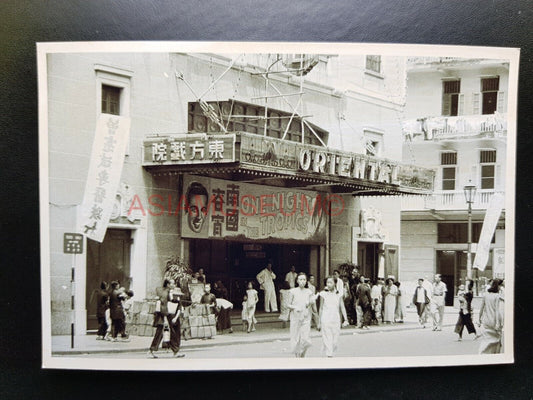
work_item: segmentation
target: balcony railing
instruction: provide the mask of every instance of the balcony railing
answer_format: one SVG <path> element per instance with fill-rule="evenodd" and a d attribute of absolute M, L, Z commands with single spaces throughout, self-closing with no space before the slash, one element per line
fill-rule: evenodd
<path fill-rule="evenodd" d="M 408 57 L 407 59 L 407 63 L 412 65 L 413 64 L 417 65 L 418 64 L 423 64 L 442 63 L 459 62 L 457 61 L 463 60 L 456 57 Z"/>
<path fill-rule="evenodd" d="M 438 211 L 451 210 L 464 210 L 468 207 L 465 201 L 464 193 L 461 189 L 454 191 L 439 191 L 427 196 L 406 196 L 402 197 L 402 211 L 411 211 L 434 210 Z M 475 210 L 486 210 L 491 199 L 497 191 L 491 190 L 477 191 L 472 208 Z"/>
<path fill-rule="evenodd" d="M 451 139 L 481 137 L 501 137 L 506 136 L 507 130 L 507 123 L 506 114 L 497 113 L 486 115 L 477 115 L 444 117 L 428 117 L 406 120 L 402 124 L 404 139 L 410 141 Z"/>

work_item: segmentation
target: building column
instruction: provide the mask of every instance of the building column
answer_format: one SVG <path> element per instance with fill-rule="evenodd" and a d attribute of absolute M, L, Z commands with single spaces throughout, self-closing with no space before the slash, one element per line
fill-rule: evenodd
<path fill-rule="evenodd" d="M 134 298 L 139 300 L 146 298 L 147 272 L 147 230 L 145 224 L 140 227 L 132 230 L 131 235 L 133 243 L 130 249 L 131 254 L 130 257 L 130 276 L 132 277 L 131 288 L 134 293 Z"/>

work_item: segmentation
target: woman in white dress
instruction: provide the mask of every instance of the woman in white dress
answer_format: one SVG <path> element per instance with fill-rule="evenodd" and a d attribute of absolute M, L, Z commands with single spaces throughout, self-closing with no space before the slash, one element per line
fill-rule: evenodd
<path fill-rule="evenodd" d="M 491 354 L 500 353 L 502 348 L 503 336 L 504 316 L 503 312 L 504 306 L 504 299 L 503 294 L 500 290 L 503 283 L 501 279 L 496 278 L 492 280 L 491 285 L 483 297 L 482 304 L 479 313 L 479 325 L 483 324 L 484 329 L 479 350 L 479 354 Z"/>
<path fill-rule="evenodd" d="M 326 281 L 326 289 L 317 294 L 321 299 L 319 313 L 319 324 L 317 329 L 321 330 L 323 343 L 322 349 L 327 357 L 333 357 L 336 350 L 341 328 L 341 314 L 343 318 L 342 326 L 348 326 L 348 320 L 342 294 L 337 291 L 335 277 L 328 277 Z"/>
<path fill-rule="evenodd" d="M 384 319 L 385 323 L 393 323 L 395 318 L 396 303 L 398 294 L 398 289 L 394 283 L 393 279 L 389 278 L 386 282 L 385 290 L 384 309 Z"/>
<path fill-rule="evenodd" d="M 290 338 L 291 350 L 297 358 L 304 358 L 307 350 L 311 345 L 310 335 L 311 315 L 311 307 L 316 298 L 307 286 L 307 279 L 306 274 L 300 273 L 297 278 L 297 287 L 290 290 L 290 301 L 288 306 L 290 310 Z"/>

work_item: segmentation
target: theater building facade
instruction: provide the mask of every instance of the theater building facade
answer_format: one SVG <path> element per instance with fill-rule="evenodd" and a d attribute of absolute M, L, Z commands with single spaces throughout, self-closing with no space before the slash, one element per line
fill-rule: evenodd
<path fill-rule="evenodd" d="M 319 283 L 341 263 L 352 262 L 370 279 L 400 274 L 400 203 L 397 196 L 428 194 L 433 189 L 434 170 L 402 163 L 402 129 L 398 115 L 402 111 L 405 86 L 404 58 L 359 55 L 337 56 L 260 54 L 239 56 L 231 55 L 164 53 L 136 54 L 129 53 L 49 54 L 47 59 L 50 272 L 52 321 L 52 334 L 68 334 L 74 317 L 77 335 L 96 329 L 94 293 L 101 281 L 119 280 L 122 286 L 133 290 L 138 301 L 152 296 L 161 284 L 167 259 L 177 255 L 195 270 L 203 268 L 209 282 L 222 281 L 229 291 L 230 300 L 240 306 L 244 285 L 271 261 L 279 285 L 291 267 L 315 275 Z M 75 255 L 64 253 L 63 239 L 66 232 L 83 234 L 83 253 Z"/>

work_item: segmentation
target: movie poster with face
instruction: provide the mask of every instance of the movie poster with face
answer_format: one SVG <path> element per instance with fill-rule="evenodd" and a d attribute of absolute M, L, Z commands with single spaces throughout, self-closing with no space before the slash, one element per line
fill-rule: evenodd
<path fill-rule="evenodd" d="M 304 240 L 310 243 L 324 243 L 326 238 L 326 222 L 329 214 L 343 212 L 343 202 L 340 196 L 321 194 L 317 192 L 244 183 L 190 175 L 185 175 L 183 189 L 182 236 L 189 238 L 251 239 L 253 240 L 276 239 L 287 241 L 295 240 Z"/>

